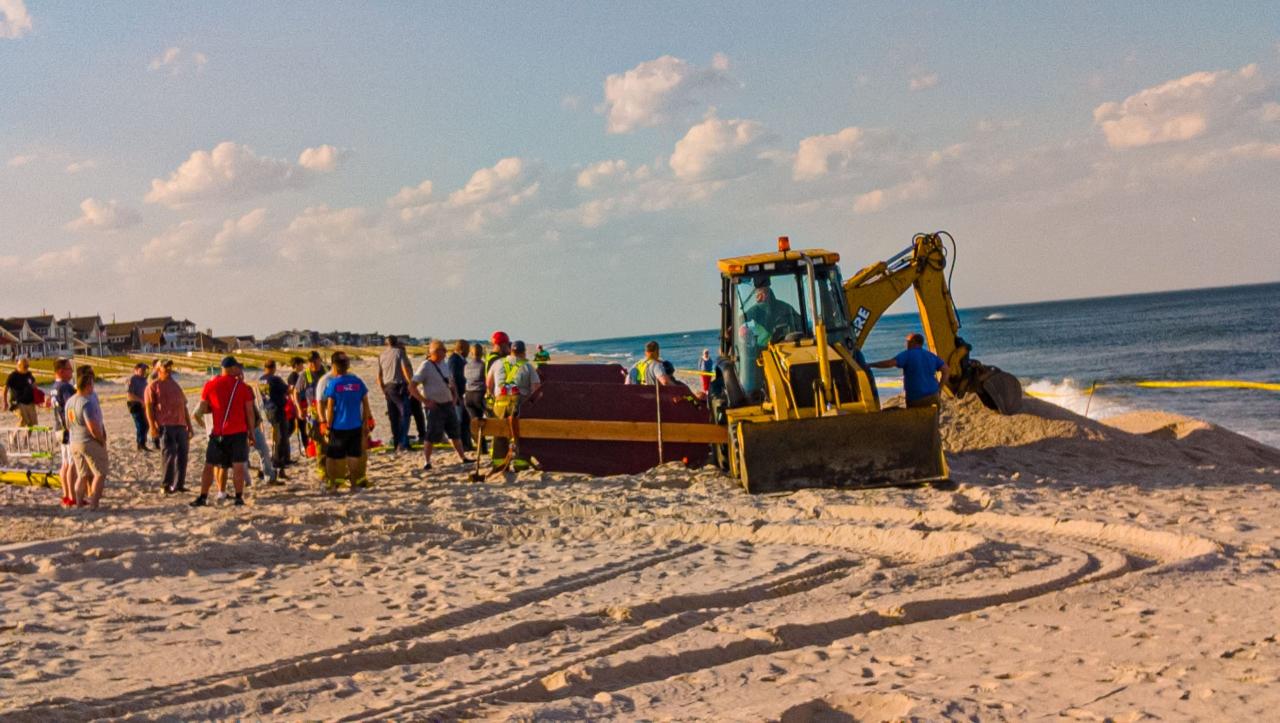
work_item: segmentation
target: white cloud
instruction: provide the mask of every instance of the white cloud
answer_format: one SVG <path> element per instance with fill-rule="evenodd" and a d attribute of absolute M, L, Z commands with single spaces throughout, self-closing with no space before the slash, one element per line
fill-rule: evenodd
<path fill-rule="evenodd" d="M 1261 116 L 1263 121 L 1268 122 L 1280 122 L 1280 103 L 1272 102 L 1265 103 L 1261 110 Z"/>
<path fill-rule="evenodd" d="M 14 168 L 24 166 L 38 159 L 38 154 L 20 154 L 12 157 L 7 161 L 7 167 Z"/>
<path fill-rule="evenodd" d="M 913 92 L 929 89 L 935 87 L 939 84 L 939 77 L 937 73 L 928 73 L 912 77 L 909 82 L 909 89 Z"/>
<path fill-rule="evenodd" d="M 228 218 L 217 226 L 194 220 L 186 220 L 153 237 L 141 250 L 144 261 L 168 266 L 172 265 L 218 267 L 243 265 L 259 257 L 254 248 L 262 243 L 266 210 L 261 207 L 238 217 Z"/>
<path fill-rule="evenodd" d="M 891 205 L 923 197 L 929 194 L 932 190 L 932 185 L 925 177 L 917 177 L 887 188 L 880 188 L 859 195 L 854 199 L 853 210 L 856 214 L 869 214 L 883 210 Z"/>
<path fill-rule="evenodd" d="M 415 187 L 404 186 L 397 194 L 387 201 L 387 205 L 394 208 L 403 208 L 422 205 L 430 201 L 434 187 L 432 181 L 425 180 Z"/>
<path fill-rule="evenodd" d="M 170 76 L 177 76 L 188 70 L 199 73 L 203 70 L 208 61 L 206 53 L 188 51 L 176 46 L 166 48 L 160 55 L 153 58 L 148 65 L 148 69 L 153 72 L 163 72 Z"/>
<path fill-rule="evenodd" d="M 561 98 L 560 107 L 564 110 L 572 112 L 575 112 L 579 110 L 582 104 L 582 98 L 576 95 L 566 95 Z"/>
<path fill-rule="evenodd" d="M 209 240 L 208 229 L 198 222 L 191 220 L 186 220 L 153 237 L 143 246 L 142 253 L 144 261 L 168 264 L 175 263 L 188 264 L 196 248 Z"/>
<path fill-rule="evenodd" d="M 752 161 L 758 158 L 758 147 L 764 136 L 763 127 L 756 121 L 735 119 L 723 120 L 711 115 L 702 122 L 692 127 L 682 139 L 678 141 L 669 160 L 669 165 L 677 177 L 686 181 L 720 178 L 730 178 L 747 172 Z"/>
<path fill-rule="evenodd" d="M 330 146 L 304 150 L 301 156 L 315 167 L 294 164 L 286 160 L 257 156 L 250 147 L 227 141 L 219 144 L 210 151 L 197 150 L 166 179 L 154 179 L 145 201 L 177 208 L 192 203 L 243 199 L 305 185 L 313 173 L 330 170 L 338 155 Z"/>
<path fill-rule="evenodd" d="M 578 173 L 576 183 L 579 188 L 588 189 L 596 186 L 607 179 L 614 179 L 627 176 L 628 165 L 625 160 L 618 159 L 601 161 L 589 166 Z"/>
<path fill-rule="evenodd" d="M 299 165 L 309 170 L 320 173 L 333 171 L 336 167 L 338 161 L 347 155 L 347 151 L 326 144 L 317 147 L 304 149 L 299 156 Z"/>
<path fill-rule="evenodd" d="M 17 39 L 30 32 L 33 26 L 31 18 L 22 0 L 0 0 L 0 39 Z"/>
<path fill-rule="evenodd" d="M 501 227 L 508 227 L 526 216 L 529 202 L 539 194 L 541 171 L 519 157 L 500 159 L 495 165 L 475 171 L 463 187 L 455 190 L 442 200 L 432 200 L 434 191 L 428 181 L 416 188 L 404 188 L 387 202 L 388 206 L 400 209 L 397 215 L 400 222 L 431 238 L 455 238 L 495 232 Z"/>
<path fill-rule="evenodd" d="M 525 163 L 520 157 L 511 157 L 502 159 L 492 167 L 480 169 L 475 172 L 464 187 L 451 193 L 448 201 L 454 207 L 478 204 L 503 196 L 510 197 L 523 182 L 525 174 Z"/>
<path fill-rule="evenodd" d="M 333 209 L 326 205 L 320 205 L 307 208 L 292 220 L 284 233 L 279 252 L 283 258 L 293 261 L 306 259 L 317 253 L 331 259 L 366 258 L 368 254 L 394 250 L 398 245 L 394 238 L 378 223 L 378 219 L 361 207 Z"/>
<path fill-rule="evenodd" d="M 1110 102 L 1099 105 L 1093 112 L 1094 122 L 1102 131 L 1109 146 L 1114 149 L 1132 148 L 1193 139 L 1205 134 L 1214 124 L 1230 124 L 1266 86 L 1256 64 L 1250 64 L 1236 71 L 1196 72 L 1141 91 L 1120 102 Z"/>
<path fill-rule="evenodd" d="M 27 268 L 33 269 L 42 276 L 53 278 L 62 277 L 69 269 L 82 266 L 87 261 L 87 255 L 83 246 L 75 245 L 68 248 L 44 252 L 31 261 Z"/>
<path fill-rule="evenodd" d="M 793 165 L 793 179 L 798 180 L 809 180 L 826 175 L 830 170 L 832 159 L 842 169 L 848 166 L 856 152 L 861 148 L 865 134 L 860 127 L 848 127 L 834 134 L 810 136 L 800 141 Z"/>
<path fill-rule="evenodd" d="M 81 161 L 74 161 L 69 163 L 65 168 L 66 173 L 73 175 L 98 167 L 96 161 L 89 159 Z"/>
<path fill-rule="evenodd" d="M 607 116 L 607 132 L 612 133 L 629 133 L 639 128 L 659 125 L 673 115 L 694 109 L 703 104 L 711 91 L 731 83 L 728 73 L 729 61 L 723 54 L 715 54 L 710 67 L 698 67 L 682 59 L 667 55 L 644 62 L 623 73 L 609 75 L 604 82 L 604 102 L 596 109 Z"/>
<path fill-rule="evenodd" d="M 66 224 L 65 228 L 73 231 L 96 230 L 111 231 L 134 225 L 141 221 L 140 215 L 135 211 L 126 207 L 120 206 L 116 200 L 100 201 L 91 197 L 83 200 L 80 205 L 81 213 L 80 217 Z"/>

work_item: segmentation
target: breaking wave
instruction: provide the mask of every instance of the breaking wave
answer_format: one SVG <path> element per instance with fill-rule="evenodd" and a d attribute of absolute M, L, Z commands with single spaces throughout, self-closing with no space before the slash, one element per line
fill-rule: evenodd
<path fill-rule="evenodd" d="M 1093 419 L 1098 419 L 1132 411 L 1134 408 L 1107 394 L 1102 387 L 1091 392 L 1089 383 L 1082 383 L 1070 378 L 1059 380 L 1039 379 L 1023 385 L 1024 392 L 1028 395 Z"/>

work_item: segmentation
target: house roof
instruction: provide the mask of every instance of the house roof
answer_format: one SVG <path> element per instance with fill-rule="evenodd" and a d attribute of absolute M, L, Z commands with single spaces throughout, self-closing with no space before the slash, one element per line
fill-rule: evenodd
<path fill-rule="evenodd" d="M 95 325 L 102 326 L 102 318 L 98 315 L 93 316 L 79 317 L 71 317 L 63 319 L 63 323 L 69 326 L 74 331 L 78 333 L 87 333 L 93 330 Z"/>
<path fill-rule="evenodd" d="M 24 322 L 30 326 L 33 332 L 38 329 L 47 331 L 49 327 L 53 324 L 54 318 L 51 314 L 42 316 L 22 317 L 12 317 L 0 320 L 0 324 L 12 331 L 16 331 L 21 330 Z"/>
<path fill-rule="evenodd" d="M 123 322 L 107 324 L 105 328 L 108 336 L 123 336 L 131 334 L 139 326 L 139 322 L 131 321 L 129 322 Z"/>
<path fill-rule="evenodd" d="M 171 316 L 167 316 L 163 317 L 154 317 L 146 318 L 136 323 L 140 326 L 149 327 L 158 326 L 162 327 L 175 321 Z"/>

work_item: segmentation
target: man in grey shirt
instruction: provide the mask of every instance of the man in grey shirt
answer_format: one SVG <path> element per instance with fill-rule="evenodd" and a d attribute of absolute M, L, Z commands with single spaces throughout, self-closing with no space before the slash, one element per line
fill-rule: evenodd
<path fill-rule="evenodd" d="M 408 430 L 410 421 L 409 406 L 409 380 L 413 374 L 407 353 L 394 335 L 389 335 L 385 338 L 386 348 L 379 354 L 377 380 L 386 398 L 394 451 L 409 451 Z"/>
<path fill-rule="evenodd" d="M 434 339 L 430 344 L 428 358 L 424 361 L 412 379 L 413 384 L 411 393 L 417 397 L 421 397 L 427 413 L 427 438 L 424 442 L 424 469 L 431 469 L 432 446 L 447 437 L 462 463 L 467 462 L 461 442 L 462 434 L 456 409 L 461 399 L 445 360 L 446 354 L 444 342 Z M 422 391 L 418 391 L 418 385 L 422 385 Z"/>
<path fill-rule="evenodd" d="M 77 469 L 77 481 L 76 498 L 79 504 L 86 504 L 93 509 L 97 509 L 104 489 L 108 468 L 107 441 L 101 406 L 94 390 L 94 373 L 91 366 L 83 365 L 76 370 L 76 394 L 68 402 L 65 413 L 72 459 Z"/>

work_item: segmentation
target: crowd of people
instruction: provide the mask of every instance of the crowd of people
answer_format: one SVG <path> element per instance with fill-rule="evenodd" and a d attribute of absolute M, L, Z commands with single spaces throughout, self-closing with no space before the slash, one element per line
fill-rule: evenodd
<path fill-rule="evenodd" d="M 333 493 L 344 480 L 353 492 L 368 487 L 368 454 L 376 444 L 370 436 L 376 425 L 369 402 L 370 387 L 351 371 L 351 361 L 345 352 L 334 352 L 327 360 L 317 351 L 291 358 L 288 379 L 279 377 L 275 360 L 267 360 L 256 385 L 246 381 L 243 365 L 232 355 L 221 360 L 220 373 L 205 383 L 194 410 L 188 408 L 186 392 L 173 376 L 173 361 L 157 359 L 153 368 L 138 362 L 127 382 L 125 396 L 138 451 L 161 451 L 161 490 L 166 494 L 185 492 L 191 440 L 196 427 L 205 428 L 205 415 L 211 419 L 198 496 L 190 503 L 194 507 L 207 506 L 215 483 L 218 500 L 227 499 L 227 480 L 230 475 L 234 506 L 244 505 L 251 449 L 260 456 L 258 479 L 269 485 L 283 485 L 294 462 L 291 440 L 297 436 L 299 459 L 312 458 L 324 493 Z M 414 369 L 407 350 L 395 336 L 387 336 L 376 366 L 376 385 L 386 402 L 391 454 L 411 453 L 410 424 L 415 422 L 425 470 L 432 470 L 434 447 L 447 441 L 460 465 L 469 463 L 468 454 L 491 454 L 499 469 L 510 464 L 515 453 L 521 405 L 542 385 L 537 369 L 551 356 L 539 345 L 533 361 L 527 360 L 525 343 L 496 330 L 487 353 L 481 344 L 458 339 L 449 350 L 441 339 L 430 342 L 425 359 Z M 63 506 L 98 508 L 109 473 L 106 430 L 93 367 L 56 359 L 52 392 L 46 400 L 25 358 L 19 360 L 3 386 L 3 402 L 23 428 L 37 426 L 39 405 L 53 407 L 55 435 L 60 439 L 59 472 Z M 947 375 L 946 363 L 926 349 L 921 334 L 910 334 L 904 352 L 869 366 L 903 369 L 907 406 L 938 404 L 937 372 Z M 675 379 L 675 367 L 661 358 L 659 343 L 649 341 L 643 357 L 627 371 L 626 384 L 668 385 Z M 470 438 L 471 420 L 494 416 L 509 425 L 509 435 L 494 437 L 491 447 L 483 434 Z M 709 387 L 713 365 L 707 349 L 698 364 L 704 394 Z"/>
<path fill-rule="evenodd" d="M 258 480 L 270 485 L 286 485 L 289 469 L 297 464 L 312 465 L 325 493 L 335 492 L 343 481 L 354 491 L 368 487 L 368 454 L 379 443 L 370 437 L 376 425 L 369 403 L 370 387 L 351 371 L 351 359 L 342 351 L 325 357 L 317 351 L 291 358 L 288 378 L 280 377 L 275 360 L 267 360 L 256 383 L 247 382 L 243 365 L 232 355 L 221 360 L 219 373 L 204 384 L 193 409 L 185 391 L 174 377 L 172 360 L 158 358 L 153 366 L 138 362 L 125 384 L 125 402 L 134 426 L 134 443 L 140 452 L 160 451 L 160 488 L 166 495 L 185 492 L 191 442 L 197 429 L 207 429 L 208 437 L 198 493 L 190 506 L 202 507 L 229 497 L 235 506 L 243 505 L 251 452 L 258 452 Z M 471 419 L 493 414 L 509 418 L 518 416 L 519 400 L 530 397 L 540 383 L 535 367 L 525 356 L 526 345 L 499 331 L 492 334 L 490 350 L 460 339 L 450 349 L 440 340 L 432 341 L 416 370 L 400 339 L 388 335 L 376 366 L 376 389 L 386 401 L 390 454 L 406 454 L 420 444 L 423 470 L 432 470 L 434 446 L 447 441 L 460 465 L 469 462 L 468 454 L 487 452 L 490 445 L 481 437 L 477 444 L 470 436 Z M 4 386 L 4 406 L 14 412 L 20 427 L 36 427 L 40 405 L 52 407 L 54 435 L 59 439 L 62 506 L 98 508 L 110 471 L 105 424 L 93 367 L 56 359 L 51 396 L 45 400 L 26 359 L 19 360 Z M 538 363 L 546 363 L 551 356 L 539 346 Z M 410 425 L 417 419 L 417 439 L 410 439 Z M 493 444 L 498 455 L 506 445 Z"/>

